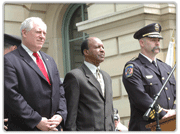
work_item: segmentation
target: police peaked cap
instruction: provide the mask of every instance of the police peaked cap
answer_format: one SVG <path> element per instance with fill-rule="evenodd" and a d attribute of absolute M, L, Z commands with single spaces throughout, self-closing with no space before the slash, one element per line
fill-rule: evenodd
<path fill-rule="evenodd" d="M 8 34 L 4 34 L 4 46 L 6 42 L 7 43 L 13 46 L 16 45 L 18 47 L 21 43 L 21 38 L 18 36 Z"/>
<path fill-rule="evenodd" d="M 157 23 L 153 23 L 151 24 L 150 24 L 144 27 L 139 30 L 134 34 L 134 38 L 139 40 L 140 39 L 146 37 L 154 38 L 158 38 L 162 39 L 164 38 L 160 35 L 161 29 L 161 25 Z"/>

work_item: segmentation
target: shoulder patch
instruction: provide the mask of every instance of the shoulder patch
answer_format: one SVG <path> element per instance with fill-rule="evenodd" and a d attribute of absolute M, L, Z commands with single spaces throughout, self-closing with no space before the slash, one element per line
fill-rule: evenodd
<path fill-rule="evenodd" d="M 126 78 L 131 77 L 133 74 L 133 64 L 128 64 L 125 68 L 125 74 Z"/>

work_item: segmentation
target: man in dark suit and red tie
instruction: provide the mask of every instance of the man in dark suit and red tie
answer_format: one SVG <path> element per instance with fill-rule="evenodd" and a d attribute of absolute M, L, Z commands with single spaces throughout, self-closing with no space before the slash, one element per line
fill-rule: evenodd
<path fill-rule="evenodd" d="M 65 126 L 65 130 L 70 131 L 114 131 L 114 119 L 112 89 L 112 82 L 110 76 L 105 72 L 100 69 L 100 63 L 104 61 L 105 55 L 104 46 L 101 40 L 95 37 L 91 37 L 82 42 L 81 51 L 85 59 L 84 63 L 80 67 L 73 70 L 68 73 L 65 77 L 64 83 L 65 95 L 67 102 L 67 108 L 68 112 L 66 124 Z"/>
<path fill-rule="evenodd" d="M 32 17 L 26 19 L 21 25 L 22 44 L 15 50 L 9 53 L 4 56 L 4 101 L 5 105 L 7 105 L 9 113 L 8 118 L 8 131 L 36 131 L 40 130 L 45 131 L 55 131 L 60 130 L 60 125 L 62 126 L 65 124 L 67 112 L 66 107 L 66 100 L 64 96 L 64 89 L 62 85 L 57 67 L 53 58 L 46 54 L 40 51 L 45 41 L 46 37 L 46 31 L 47 27 L 45 23 L 41 19 L 37 17 Z"/>

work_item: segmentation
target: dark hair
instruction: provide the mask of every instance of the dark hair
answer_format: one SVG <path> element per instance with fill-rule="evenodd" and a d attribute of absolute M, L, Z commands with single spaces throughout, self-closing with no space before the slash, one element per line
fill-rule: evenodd
<path fill-rule="evenodd" d="M 86 39 L 82 42 L 81 47 L 81 51 L 82 55 L 84 55 L 84 51 L 83 53 L 84 49 L 88 49 L 87 50 L 89 49 L 88 44 L 88 39 Z"/>
<path fill-rule="evenodd" d="M 18 47 L 21 43 L 21 38 L 18 36 L 7 34 L 4 33 L 4 48 L 10 48 L 8 47 L 16 45 Z"/>
<path fill-rule="evenodd" d="M 13 46 L 15 45 L 5 42 L 4 45 L 4 49 L 11 48 L 9 47 Z"/>

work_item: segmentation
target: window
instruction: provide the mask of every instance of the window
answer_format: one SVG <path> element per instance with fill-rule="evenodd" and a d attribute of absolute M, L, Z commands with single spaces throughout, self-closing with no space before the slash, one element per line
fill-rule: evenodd
<path fill-rule="evenodd" d="M 82 32 L 78 32 L 76 25 L 76 23 L 84 21 L 88 19 L 87 14 L 87 6 L 84 4 L 75 4 L 70 6 L 69 7 L 66 12 L 63 23 L 64 31 L 63 30 L 64 35 L 63 40 L 64 65 L 65 74 L 71 70 L 78 67 L 79 66 L 83 63 L 83 57 L 81 53 L 81 42 L 89 36 L 87 34 Z"/>

